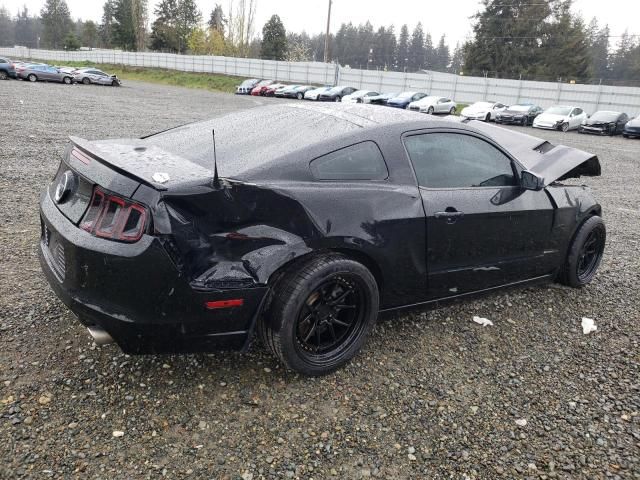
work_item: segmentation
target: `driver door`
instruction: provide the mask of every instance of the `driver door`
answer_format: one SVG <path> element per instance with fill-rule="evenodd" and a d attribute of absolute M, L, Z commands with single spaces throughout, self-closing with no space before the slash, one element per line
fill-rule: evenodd
<path fill-rule="evenodd" d="M 549 247 L 553 217 L 553 207 L 545 191 L 524 190 L 519 185 L 518 170 L 511 158 L 493 144 L 481 137 L 472 134 L 449 131 L 410 134 L 403 138 L 419 183 L 426 218 L 428 294 L 430 299 L 440 299 L 499 286 L 544 275 L 554 270 L 559 253 Z"/>

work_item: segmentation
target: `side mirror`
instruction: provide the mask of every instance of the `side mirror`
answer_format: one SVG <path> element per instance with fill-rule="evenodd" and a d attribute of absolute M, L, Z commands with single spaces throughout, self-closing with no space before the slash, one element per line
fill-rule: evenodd
<path fill-rule="evenodd" d="M 527 170 L 523 170 L 521 174 L 521 187 L 526 190 L 538 191 L 544 189 L 544 179 Z"/>

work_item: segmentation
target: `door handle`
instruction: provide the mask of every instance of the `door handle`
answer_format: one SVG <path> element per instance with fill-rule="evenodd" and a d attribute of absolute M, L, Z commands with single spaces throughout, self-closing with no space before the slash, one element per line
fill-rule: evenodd
<path fill-rule="evenodd" d="M 447 207 L 446 211 L 440 212 L 435 212 L 434 217 L 438 219 L 444 218 L 447 222 L 447 224 L 451 224 L 455 223 L 458 219 L 463 217 L 464 213 L 458 211 L 451 207 Z"/>

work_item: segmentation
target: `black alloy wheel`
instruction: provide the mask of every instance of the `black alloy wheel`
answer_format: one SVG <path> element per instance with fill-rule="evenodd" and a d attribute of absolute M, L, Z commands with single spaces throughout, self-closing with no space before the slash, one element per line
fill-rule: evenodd
<path fill-rule="evenodd" d="M 491 115 L 492 114 L 488 113 L 487 114 L 484 121 L 487 123 L 489 123 L 491 120 Z"/>
<path fill-rule="evenodd" d="M 565 284 L 574 287 L 584 286 L 592 281 L 602 260 L 606 241 L 606 228 L 601 218 L 594 215 L 585 220 L 578 229 L 570 246 L 565 265 L 560 276 L 560 281 Z"/>
<path fill-rule="evenodd" d="M 527 126 L 528 122 L 528 117 L 526 116 L 524 116 L 521 122 L 522 127 L 523 126 Z"/>
<path fill-rule="evenodd" d="M 259 322 L 259 331 L 263 342 L 288 368 L 307 375 L 316 376 L 330 373 L 346 363 L 358 352 L 375 322 L 378 311 L 379 296 L 376 282 L 369 270 L 360 263 L 338 254 L 325 254 L 296 262 L 285 272 L 272 288 L 273 296 L 270 305 Z"/>

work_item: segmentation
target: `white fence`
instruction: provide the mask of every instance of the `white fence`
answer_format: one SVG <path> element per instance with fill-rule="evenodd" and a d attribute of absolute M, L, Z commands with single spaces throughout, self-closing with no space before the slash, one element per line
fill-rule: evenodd
<path fill-rule="evenodd" d="M 288 62 L 213 56 L 201 56 L 105 50 L 67 52 L 29 49 L 24 47 L 0 48 L 0 55 L 16 58 L 30 58 L 62 63 L 66 61 L 84 61 L 171 69 L 180 71 L 212 73 L 248 77 L 270 78 L 278 81 L 324 85 L 342 84 L 385 92 L 395 92 L 407 90 L 425 91 L 431 94 L 450 97 L 461 103 L 471 103 L 477 101 L 494 99 L 509 104 L 531 102 L 546 108 L 554 104 L 571 104 L 580 106 L 590 113 L 604 109 L 625 111 L 633 116 L 640 115 L 640 88 L 530 81 L 461 76 L 439 72 L 407 73 L 351 69 L 318 62 Z"/>

